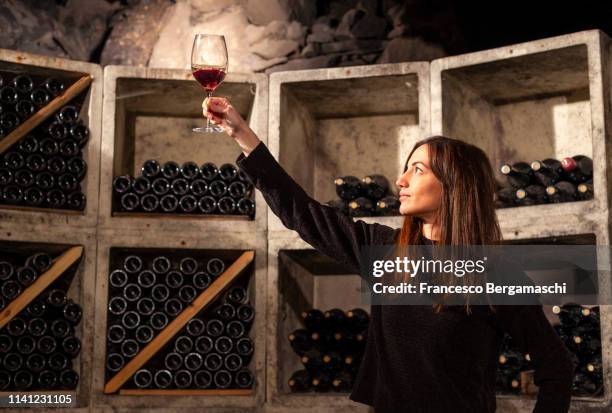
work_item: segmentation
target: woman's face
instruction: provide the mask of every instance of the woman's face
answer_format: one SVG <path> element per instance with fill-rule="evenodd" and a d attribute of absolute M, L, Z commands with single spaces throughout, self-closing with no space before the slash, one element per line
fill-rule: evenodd
<path fill-rule="evenodd" d="M 435 176 L 430 167 L 428 145 L 422 145 L 413 152 L 411 157 L 408 161 L 408 167 L 405 173 L 397 179 L 396 184 L 399 188 L 400 212 L 403 215 L 410 215 L 419 217 L 427 221 L 433 219 L 441 203 L 443 187 L 441 183 Z"/>

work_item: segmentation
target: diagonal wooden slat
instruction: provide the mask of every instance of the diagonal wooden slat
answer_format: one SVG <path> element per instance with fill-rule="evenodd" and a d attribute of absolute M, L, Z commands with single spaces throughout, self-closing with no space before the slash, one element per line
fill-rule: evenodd
<path fill-rule="evenodd" d="M 188 322 L 192 318 L 196 315 L 216 298 L 254 259 L 254 251 L 246 251 L 230 266 L 206 289 L 156 336 L 129 362 L 114 376 L 107 382 L 104 389 L 104 393 L 109 394 L 117 392 L 124 383 L 131 377 L 152 357 L 180 331 Z"/>
<path fill-rule="evenodd" d="M 3 310 L 0 313 L 0 328 L 2 328 L 31 302 L 83 255 L 83 246 L 73 246 L 56 259 L 48 270 L 42 274 Z"/>
<path fill-rule="evenodd" d="M 32 130 L 64 105 L 80 94 L 84 89 L 88 87 L 92 80 L 92 76 L 88 75 L 82 77 L 67 89 L 63 94 L 58 96 L 21 124 L 7 136 L 0 141 L 0 154 L 4 152 L 10 147 L 26 135 Z"/>

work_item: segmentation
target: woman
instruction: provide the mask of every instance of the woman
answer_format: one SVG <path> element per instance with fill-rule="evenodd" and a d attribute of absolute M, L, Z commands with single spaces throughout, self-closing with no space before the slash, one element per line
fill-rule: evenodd
<path fill-rule="evenodd" d="M 535 368 L 535 383 L 540 387 L 534 412 L 568 412 L 573 366 L 568 352 L 547 320 L 541 306 L 496 306 L 472 306 L 468 312 L 464 306 L 428 306 L 372 305 L 366 350 L 350 398 L 355 401 L 374 406 L 376 412 L 494 412 L 496 408 L 494 389 L 500 339 L 505 331 L 528 353 Z M 313 199 L 286 173 L 229 102 L 224 98 L 209 98 L 203 102 L 203 113 L 235 139 L 242 151 L 236 162 L 261 192 L 269 206 L 287 228 L 296 230 L 303 239 L 319 251 L 343 263 L 356 272 L 360 271 L 360 245 L 385 245 L 428 244 L 449 245 L 484 245 L 497 243 L 501 237 L 493 202 L 494 181 L 490 163 L 484 152 L 474 146 L 443 137 L 434 137 L 418 143 L 409 156 L 405 171 L 397 180 L 401 202 L 400 213 L 406 216 L 402 229 L 356 221 Z"/>

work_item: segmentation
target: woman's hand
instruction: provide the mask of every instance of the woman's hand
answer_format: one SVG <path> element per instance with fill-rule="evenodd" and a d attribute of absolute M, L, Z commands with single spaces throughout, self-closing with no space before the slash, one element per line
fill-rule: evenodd
<path fill-rule="evenodd" d="M 258 145 L 260 141 L 256 134 L 252 131 L 247 123 L 225 97 L 207 97 L 203 102 L 202 106 L 203 110 L 203 115 L 211 120 L 211 122 L 221 127 L 230 136 L 234 138 L 241 148 L 246 157 L 253 149 Z"/>

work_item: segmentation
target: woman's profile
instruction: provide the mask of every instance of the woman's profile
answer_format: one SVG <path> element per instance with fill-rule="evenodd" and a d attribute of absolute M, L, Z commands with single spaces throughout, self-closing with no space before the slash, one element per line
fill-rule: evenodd
<path fill-rule="evenodd" d="M 469 311 L 463 306 L 372 305 L 365 353 L 350 396 L 352 400 L 373 406 L 376 412 L 492 412 L 496 410 L 495 381 L 500 341 L 504 332 L 508 332 L 525 353 L 529 353 L 535 372 L 535 383 L 539 388 L 534 412 L 568 412 L 574 367 L 567 350 L 546 318 L 541 305 L 505 306 L 472 306 Z M 396 181 L 400 197 L 400 213 L 405 216 L 402 228 L 398 229 L 375 223 L 369 224 L 349 217 L 311 198 L 283 169 L 226 98 L 214 97 L 203 101 L 203 114 L 226 131 L 242 149 L 236 162 L 261 193 L 269 206 L 287 228 L 294 230 L 315 249 L 337 260 L 356 271 L 360 270 L 360 248 L 371 245 L 487 245 L 500 243 L 501 235 L 494 207 L 494 178 L 489 160 L 483 150 L 459 140 L 436 136 L 417 142 L 408 157 L 404 173 Z"/>

